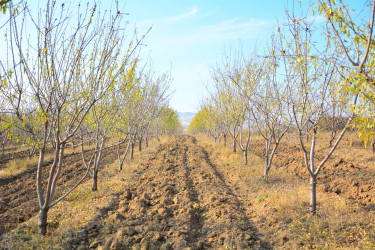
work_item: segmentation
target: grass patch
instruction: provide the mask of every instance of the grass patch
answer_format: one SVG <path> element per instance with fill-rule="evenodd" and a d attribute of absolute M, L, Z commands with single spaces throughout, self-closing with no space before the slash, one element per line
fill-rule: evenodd
<path fill-rule="evenodd" d="M 26 171 L 29 166 L 36 165 L 38 162 L 38 158 L 36 157 L 32 157 L 30 160 L 29 158 L 23 159 L 16 159 L 12 160 L 7 163 L 6 167 L 1 170 L 0 171 L 0 177 L 7 177 L 11 176 L 16 175 L 25 171 Z"/>
<path fill-rule="evenodd" d="M 268 197 L 267 191 L 266 194 L 258 196 L 256 199 L 257 202 L 264 202 Z"/>

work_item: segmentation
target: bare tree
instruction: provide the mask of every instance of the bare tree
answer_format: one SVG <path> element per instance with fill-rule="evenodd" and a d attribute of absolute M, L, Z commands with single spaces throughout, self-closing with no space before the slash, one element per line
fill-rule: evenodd
<path fill-rule="evenodd" d="M 316 157 L 316 153 L 317 135 L 320 129 L 320 123 L 324 114 L 328 110 L 326 99 L 329 93 L 329 87 L 335 83 L 335 78 L 338 73 L 337 60 L 337 50 L 332 49 L 328 40 L 322 52 L 320 52 L 314 47 L 312 42 L 313 26 L 306 18 L 294 17 L 292 13 L 288 17 L 287 27 L 289 33 L 280 33 L 281 40 L 280 45 L 280 52 L 285 53 L 284 60 L 285 71 L 288 79 L 291 83 L 288 88 L 290 100 L 292 106 L 291 111 L 299 137 L 300 144 L 303 152 L 304 160 L 305 165 L 310 175 L 310 212 L 316 213 L 316 192 L 317 176 L 324 165 L 337 147 L 354 117 L 354 111 L 348 118 L 347 122 L 332 146 L 321 161 L 317 164 L 315 163 Z M 310 148 L 308 148 L 304 139 L 304 133 L 305 129 L 308 125 L 312 128 L 306 132 L 310 133 L 311 141 Z M 290 35 L 294 38 L 289 42 L 286 36 Z"/>
<path fill-rule="evenodd" d="M 272 165 L 273 158 L 282 139 L 289 130 L 291 123 L 288 114 L 289 103 L 287 99 L 288 95 L 288 83 L 281 74 L 279 57 L 273 35 L 271 38 L 271 44 L 266 56 L 255 55 L 249 62 L 247 66 L 247 78 L 244 82 L 244 86 L 240 86 L 245 97 L 251 105 L 252 114 L 258 131 L 265 141 L 265 153 L 264 180 L 267 184 L 269 177 L 269 171 Z"/>
<path fill-rule="evenodd" d="M 3 98 L 8 100 L 6 112 L 14 114 L 23 126 L 19 128 L 28 133 L 30 141 L 38 148 L 39 154 L 36 183 L 40 210 L 39 224 L 42 234 L 46 234 L 47 217 L 49 209 L 60 201 L 79 185 L 86 176 L 88 170 L 73 187 L 60 197 L 55 199 L 54 195 L 57 182 L 62 171 L 64 159 L 64 150 L 71 139 L 75 136 L 92 107 L 107 94 L 128 62 L 121 52 L 125 36 L 121 23 L 122 17 L 119 11 L 101 13 L 96 9 L 97 5 L 88 3 L 85 7 L 78 4 L 76 20 L 71 20 L 69 10 L 65 5 L 57 6 L 56 2 L 48 1 L 35 18 L 26 4 L 24 15 L 15 17 L 11 8 L 8 35 L 8 56 L 2 64 L 12 75 L 8 73 L 7 78 L 9 83 L 2 93 Z M 47 184 L 43 187 L 44 158 L 50 139 L 54 141 L 54 159 L 48 175 Z M 132 53 L 136 48 L 138 44 L 134 44 L 126 53 Z M 33 24 L 33 32 L 26 23 Z M 29 36 L 32 31 L 33 35 Z"/>
<path fill-rule="evenodd" d="M 208 112 L 214 118 L 217 129 L 217 137 L 222 133 L 226 134 L 229 132 L 233 140 L 233 152 L 237 152 L 237 147 L 238 143 L 237 139 L 240 133 L 242 125 L 244 121 L 244 114 L 246 111 L 246 107 L 242 104 L 244 104 L 238 94 L 237 90 L 233 88 L 235 84 L 232 82 L 240 81 L 238 72 L 241 71 L 242 62 L 239 58 L 232 59 L 230 55 L 225 57 L 223 66 L 217 66 L 212 70 L 211 75 L 214 84 L 213 89 L 210 94 L 211 96 L 212 107 L 215 107 L 216 112 Z M 225 138 L 225 145 L 226 143 L 226 136 Z"/>

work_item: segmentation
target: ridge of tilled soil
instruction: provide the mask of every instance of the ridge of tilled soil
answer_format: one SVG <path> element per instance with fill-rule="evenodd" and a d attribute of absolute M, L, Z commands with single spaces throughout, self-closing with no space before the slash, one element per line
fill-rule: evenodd
<path fill-rule="evenodd" d="M 67 232 L 67 241 L 63 244 L 64 249 L 78 248 L 125 249 L 129 248 L 138 249 L 223 249 L 270 248 L 269 244 L 259 240 L 256 229 L 249 220 L 241 204 L 210 160 L 206 151 L 200 146 L 195 144 L 194 136 L 178 136 L 167 143 L 159 146 L 158 150 L 149 160 L 138 179 L 131 185 L 129 189 L 124 191 L 109 209 L 102 211 L 102 218 L 94 221 L 74 232 Z"/>
<path fill-rule="evenodd" d="M 319 189 L 325 192 L 331 192 L 358 203 L 366 207 L 367 210 L 375 210 L 375 187 L 373 179 L 375 175 L 375 169 L 370 167 L 371 163 L 365 164 L 348 162 L 341 158 L 335 154 L 333 154 L 323 167 L 320 173 L 319 173 L 317 181 Z M 275 165 L 285 169 L 289 172 L 295 174 L 301 178 L 307 180 L 310 176 L 306 168 L 303 163 L 303 158 L 301 150 L 299 146 L 281 145 L 276 152 L 274 159 L 274 163 Z M 260 143 L 256 143 L 254 149 L 254 153 L 260 157 L 264 157 L 264 149 Z M 319 160 L 323 159 L 324 155 L 318 151 L 315 156 Z"/>
<path fill-rule="evenodd" d="M 37 166 L 29 166 L 27 170 L 19 174 L 12 176 L 0 178 L 0 236 L 14 228 L 19 224 L 27 220 L 36 214 L 39 210 L 35 181 Z M 74 184 L 81 178 L 86 169 L 82 166 L 81 153 L 72 153 L 68 155 L 67 154 L 57 187 L 61 187 L 63 184 L 67 189 Z M 113 162 L 117 156 L 117 148 L 106 149 L 101 162 L 102 165 Z M 46 161 L 43 173 L 43 184 L 46 184 L 49 171 L 49 166 L 53 161 Z M 61 193 L 63 190 L 58 189 L 57 191 Z M 86 181 L 91 179 L 87 177 L 85 181 Z"/>

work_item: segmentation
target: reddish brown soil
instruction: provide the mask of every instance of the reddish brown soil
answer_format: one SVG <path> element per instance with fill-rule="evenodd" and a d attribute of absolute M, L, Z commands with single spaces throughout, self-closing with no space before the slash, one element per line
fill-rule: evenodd
<path fill-rule="evenodd" d="M 70 231 L 67 235 L 67 242 L 63 244 L 66 249 L 77 248 L 84 249 L 102 247 L 102 249 L 125 249 L 129 248 L 138 249 L 242 249 L 250 248 L 263 249 L 271 248 L 268 243 L 260 240 L 260 236 L 246 214 L 246 210 L 215 165 L 211 161 L 207 152 L 200 146 L 195 144 L 195 139 L 190 136 L 179 136 L 160 146 L 157 151 L 144 167 L 139 178 L 108 207 L 102 211 L 100 216 L 86 226 L 74 232 Z"/>
<path fill-rule="evenodd" d="M 347 162 L 341 156 L 340 147 L 346 147 L 349 145 L 339 145 L 339 147 L 325 164 L 319 173 L 317 181 L 319 189 L 328 192 L 333 192 L 341 196 L 349 199 L 371 209 L 375 209 L 375 184 L 374 180 L 375 172 L 375 162 Z M 309 174 L 303 162 L 303 154 L 299 144 L 293 144 L 292 142 L 284 141 L 277 150 L 273 163 L 274 167 L 279 167 L 284 168 L 289 172 L 296 174 L 301 178 L 307 180 L 309 179 Z M 262 141 L 258 141 L 253 144 L 253 151 L 259 156 L 264 157 L 264 147 L 262 147 Z M 321 152 L 316 152 L 316 165 L 326 156 Z M 324 151 L 328 151 L 327 147 Z"/>
<path fill-rule="evenodd" d="M 16 227 L 18 223 L 24 222 L 36 214 L 39 210 L 36 188 L 36 174 L 37 166 L 28 166 L 27 170 L 19 174 L 3 178 L 0 178 L 0 235 Z M 57 195 L 72 186 L 83 176 L 85 169 L 82 165 L 81 154 L 79 153 L 72 153 L 74 154 L 67 155 L 61 175 L 58 184 L 57 191 Z M 115 147 L 103 153 L 102 165 L 113 162 L 117 156 Z M 43 172 L 45 183 L 48 176 L 49 168 L 47 166 L 53 162 L 47 162 Z M 28 157 L 27 151 L 23 151 L 16 155 L 19 157 Z"/>

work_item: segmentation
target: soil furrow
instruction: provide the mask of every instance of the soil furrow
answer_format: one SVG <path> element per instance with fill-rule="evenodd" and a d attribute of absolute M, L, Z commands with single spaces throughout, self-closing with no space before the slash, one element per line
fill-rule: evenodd
<path fill-rule="evenodd" d="M 269 248 L 269 244 L 260 240 L 257 231 L 247 216 L 237 197 L 228 186 L 219 172 L 212 163 L 207 152 L 200 146 L 195 144 L 195 139 L 190 136 L 179 136 L 171 139 L 168 143 L 161 145 L 145 166 L 141 175 L 129 188 L 119 195 L 119 199 L 108 209 L 102 212 L 102 217 L 75 232 L 68 232 L 65 248 L 89 247 L 94 248 L 101 246 L 105 249 L 121 249 L 129 247 L 136 249 L 233 249 L 260 248 Z"/>
<path fill-rule="evenodd" d="M 37 166 L 30 166 L 27 170 L 14 176 L 0 178 L 0 236 L 4 233 L 16 227 L 21 222 L 23 222 L 35 215 L 39 210 L 37 198 L 36 186 L 35 182 Z M 82 161 L 80 153 L 73 153 L 66 156 L 63 169 L 58 183 L 56 196 L 60 195 L 71 187 L 83 176 L 85 169 L 81 163 Z M 117 155 L 116 148 L 106 149 L 101 162 L 103 166 L 116 160 Z M 43 171 L 44 184 L 46 184 L 49 171 L 48 164 L 52 164 L 52 161 L 48 161 Z"/>
<path fill-rule="evenodd" d="M 375 197 L 373 177 L 375 174 L 375 169 L 371 163 L 362 164 L 357 162 L 349 162 L 340 157 L 335 154 L 334 153 L 323 167 L 317 178 L 318 188 L 325 192 L 330 192 L 359 203 L 364 206 L 368 206 L 373 207 L 375 202 Z M 301 150 L 298 146 L 289 144 L 281 145 L 276 153 L 274 160 L 274 165 L 278 166 L 291 173 L 295 174 L 301 178 L 308 181 L 310 175 L 303 162 L 303 158 Z M 254 143 L 254 153 L 258 156 L 264 158 L 264 149 L 262 148 L 260 143 Z M 321 161 L 325 155 L 321 153 L 316 153 L 316 158 Z"/>

